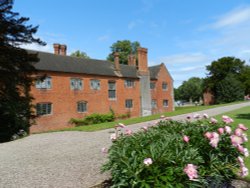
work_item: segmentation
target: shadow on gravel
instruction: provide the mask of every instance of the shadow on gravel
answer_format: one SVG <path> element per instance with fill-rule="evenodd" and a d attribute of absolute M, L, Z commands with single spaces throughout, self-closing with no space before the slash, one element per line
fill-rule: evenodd
<path fill-rule="evenodd" d="M 235 117 L 238 119 L 249 119 L 250 121 L 250 113 L 245 113 L 247 114 L 239 114 Z"/>

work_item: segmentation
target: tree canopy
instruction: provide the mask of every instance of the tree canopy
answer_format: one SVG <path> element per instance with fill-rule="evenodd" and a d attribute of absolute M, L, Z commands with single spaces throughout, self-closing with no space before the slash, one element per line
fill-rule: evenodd
<path fill-rule="evenodd" d="M 120 41 L 118 39 L 118 41 L 112 44 L 111 49 L 111 53 L 108 55 L 107 60 L 113 62 L 114 60 L 113 52 L 119 52 L 119 59 L 121 64 L 128 64 L 128 56 L 131 54 L 136 55 L 137 58 L 137 48 L 140 47 L 140 43 L 136 41 L 134 42 L 132 42 L 128 40 L 124 40 Z"/>
<path fill-rule="evenodd" d="M 19 13 L 12 12 L 13 0 L 2 0 L 0 3 L 0 142 L 10 140 L 11 136 L 22 130 L 29 132 L 29 128 L 35 116 L 32 110 L 32 97 L 30 94 L 30 87 L 32 84 L 34 79 L 32 76 L 35 71 L 33 64 L 34 62 L 38 61 L 37 54 L 30 54 L 25 50 L 20 48 L 20 45 L 26 43 L 36 43 L 42 45 L 46 44 L 38 38 L 33 37 L 39 27 L 25 24 L 30 19 L 25 17 L 19 17 Z"/>
<path fill-rule="evenodd" d="M 77 57 L 85 59 L 90 59 L 90 58 L 86 53 L 79 50 L 76 51 L 70 54 L 72 55 L 69 56 L 76 57 Z"/>

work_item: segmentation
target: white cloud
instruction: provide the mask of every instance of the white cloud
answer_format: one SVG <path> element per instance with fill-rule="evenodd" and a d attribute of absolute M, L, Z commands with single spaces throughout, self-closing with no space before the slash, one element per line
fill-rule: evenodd
<path fill-rule="evenodd" d="M 53 53 L 53 45 L 51 44 L 47 44 L 46 46 L 42 46 L 35 43 L 30 43 L 32 44 L 24 44 L 20 46 L 22 48 L 31 50 L 40 51 Z"/>
<path fill-rule="evenodd" d="M 215 28 L 219 28 L 231 26 L 235 26 L 242 23 L 249 22 L 250 20 L 250 7 L 240 7 L 242 8 L 238 8 L 222 16 L 213 24 L 211 25 Z"/>
<path fill-rule="evenodd" d="M 201 66 L 196 66 L 184 67 L 178 70 L 181 72 L 185 72 L 194 71 L 201 70 L 205 68 L 205 64 L 203 67 L 203 65 Z"/>

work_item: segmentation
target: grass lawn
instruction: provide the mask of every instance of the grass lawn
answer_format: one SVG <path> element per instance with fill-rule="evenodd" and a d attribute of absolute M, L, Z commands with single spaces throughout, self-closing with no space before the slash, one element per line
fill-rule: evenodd
<path fill-rule="evenodd" d="M 114 122 L 108 122 L 99 124 L 87 125 L 80 126 L 69 128 L 63 129 L 58 131 L 84 131 L 89 132 L 107 129 L 109 128 L 113 128 L 118 122 L 123 123 L 126 125 L 129 125 L 137 123 L 144 122 L 152 120 L 159 119 L 161 115 L 164 115 L 168 117 L 184 114 L 213 108 L 218 107 L 225 106 L 233 104 L 242 103 L 242 100 L 241 102 L 237 102 L 225 104 L 216 105 L 206 106 L 194 106 L 180 107 L 176 107 L 175 110 L 176 111 L 163 113 L 161 114 L 157 114 L 149 116 L 143 117 L 132 118 L 124 120 L 118 120 Z"/>
<path fill-rule="evenodd" d="M 248 127 L 247 133 L 248 137 L 248 139 L 250 139 L 250 107 L 246 107 L 233 111 L 224 114 L 234 119 L 234 123 L 232 125 L 234 129 L 239 123 L 243 123 L 244 125 Z M 250 157 L 246 157 L 248 158 L 245 158 L 245 163 L 248 169 L 250 170 Z M 250 152 L 250 141 L 248 141 L 246 144 L 247 147 Z M 214 117 L 218 119 L 218 120 L 221 119 L 221 115 L 218 115 Z M 250 181 L 250 175 L 248 175 L 245 179 L 245 180 Z"/>

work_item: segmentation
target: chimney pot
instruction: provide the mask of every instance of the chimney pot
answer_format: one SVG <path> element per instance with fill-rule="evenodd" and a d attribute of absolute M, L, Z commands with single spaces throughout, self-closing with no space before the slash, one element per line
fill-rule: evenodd
<path fill-rule="evenodd" d="M 120 53 L 116 52 L 112 55 L 114 55 L 114 63 L 115 69 L 116 71 L 120 71 L 120 65 L 119 58 L 119 54 Z"/>
<path fill-rule="evenodd" d="M 139 48 L 137 49 L 138 55 L 138 70 L 141 72 L 148 72 L 148 65 L 147 50 L 148 52 L 147 48 Z"/>
<path fill-rule="evenodd" d="M 67 48 L 67 46 L 63 44 L 60 46 L 60 55 L 66 56 Z"/>
<path fill-rule="evenodd" d="M 60 44 L 56 43 L 53 44 L 54 50 L 54 54 L 59 55 L 60 53 Z"/>
<path fill-rule="evenodd" d="M 135 55 L 131 54 L 128 56 L 128 65 L 131 66 L 136 66 L 136 59 Z"/>

